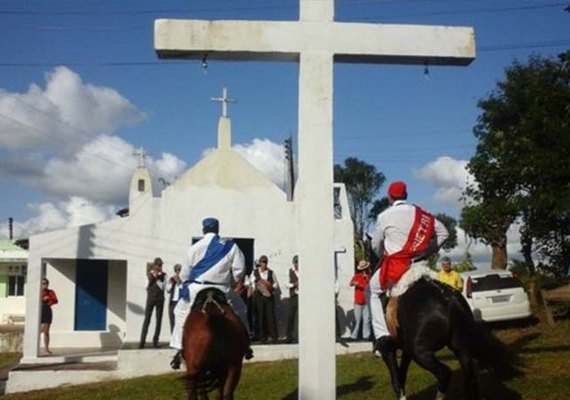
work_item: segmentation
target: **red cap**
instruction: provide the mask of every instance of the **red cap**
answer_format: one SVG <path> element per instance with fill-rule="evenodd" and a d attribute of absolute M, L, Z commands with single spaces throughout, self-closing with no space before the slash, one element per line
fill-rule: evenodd
<path fill-rule="evenodd" d="M 407 196 L 407 188 L 405 183 L 401 181 L 398 181 L 391 183 L 388 189 L 388 195 L 393 198 L 402 198 Z"/>

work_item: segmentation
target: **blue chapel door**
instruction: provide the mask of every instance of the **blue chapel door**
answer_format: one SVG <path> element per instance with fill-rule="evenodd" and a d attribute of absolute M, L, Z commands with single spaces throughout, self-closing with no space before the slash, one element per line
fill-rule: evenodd
<path fill-rule="evenodd" d="M 75 327 L 75 331 L 93 331 L 106 330 L 107 301 L 108 283 L 108 261 L 104 260 L 77 260 L 76 278 Z"/>

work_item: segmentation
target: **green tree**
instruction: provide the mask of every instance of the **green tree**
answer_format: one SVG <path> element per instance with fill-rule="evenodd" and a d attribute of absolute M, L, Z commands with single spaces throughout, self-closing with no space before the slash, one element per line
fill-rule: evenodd
<path fill-rule="evenodd" d="M 469 235 L 493 246 L 492 268 L 505 268 L 507 263 L 506 244 L 506 231 L 517 217 L 523 222 L 521 247 L 527 263 L 532 263 L 532 251 L 538 251 L 562 268 L 570 262 L 570 243 L 567 238 L 570 234 L 570 167 L 567 162 L 570 151 L 570 52 L 566 52 L 554 60 L 533 56 L 524 64 L 517 62 L 506 68 L 505 78 L 487 98 L 479 101 L 478 105 L 482 112 L 474 129 L 474 133 L 479 142 L 475 153 L 467 166 L 477 182 L 465 189 L 464 196 L 473 202 L 463 209 L 460 225 Z"/>
<path fill-rule="evenodd" d="M 369 164 L 354 157 L 349 157 L 344 161 L 344 165 L 335 164 L 334 169 L 334 177 L 335 181 L 345 183 L 351 214 L 355 227 L 355 236 L 357 240 L 361 239 L 370 222 L 369 215 L 371 205 L 380 188 L 384 183 L 386 178 L 383 173 L 377 171 L 375 166 Z"/>
<path fill-rule="evenodd" d="M 472 271 L 477 269 L 474 265 L 470 254 L 467 252 L 464 260 L 456 264 L 453 268 L 455 270 L 460 273 L 463 272 Z"/>
<path fill-rule="evenodd" d="M 460 219 L 460 227 L 471 237 L 491 246 L 492 251 L 491 268 L 496 269 L 506 269 L 508 261 L 507 248 L 507 231 L 514 220 L 516 213 L 510 210 L 510 202 L 501 200 L 492 202 L 488 200 L 476 205 L 462 208 Z"/>
<path fill-rule="evenodd" d="M 388 197 L 383 197 L 380 199 L 378 199 L 374 201 L 370 209 L 368 216 L 368 220 L 369 224 L 373 224 L 376 220 L 378 215 L 388 208 L 390 206 L 389 203 Z"/>
<path fill-rule="evenodd" d="M 439 213 L 435 215 L 435 218 L 442 222 L 447 229 L 449 233 L 449 235 L 445 242 L 441 245 L 444 250 L 450 250 L 456 247 L 458 242 L 457 239 L 457 230 L 456 232 L 457 221 L 452 217 L 443 213 Z"/>

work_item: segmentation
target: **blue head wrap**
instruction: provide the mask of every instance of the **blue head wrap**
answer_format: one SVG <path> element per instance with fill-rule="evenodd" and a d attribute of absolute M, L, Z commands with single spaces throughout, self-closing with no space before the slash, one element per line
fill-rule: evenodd
<path fill-rule="evenodd" d="M 219 221 L 215 218 L 209 217 L 211 218 L 206 218 L 202 221 L 202 225 L 203 229 L 209 228 L 218 229 L 219 229 Z"/>

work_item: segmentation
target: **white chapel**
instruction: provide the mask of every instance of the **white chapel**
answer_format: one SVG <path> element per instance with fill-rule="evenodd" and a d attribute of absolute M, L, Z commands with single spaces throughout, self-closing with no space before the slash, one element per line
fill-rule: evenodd
<path fill-rule="evenodd" d="M 299 251 L 299 236 L 295 215 L 300 200 L 294 196 L 290 200 L 284 191 L 264 176 L 231 147 L 231 121 L 227 115 L 224 102 L 224 111 L 219 120 L 216 148 L 154 197 L 151 177 L 142 160 L 133 175 L 129 191 L 128 216 L 103 222 L 30 236 L 27 285 L 26 320 L 23 361 L 36 359 L 39 355 L 40 282 L 43 277 L 48 278 L 59 299 L 59 304 L 54 306 L 54 317 L 51 329 L 51 347 L 84 347 L 118 348 L 130 343 L 138 343 L 144 316 L 147 263 L 158 257 L 163 258 L 165 271 L 169 276 L 175 263 L 184 263 L 189 245 L 201 237 L 201 220 L 206 217 L 217 217 L 220 221 L 221 236 L 234 238 L 244 253 L 248 266 L 253 266 L 254 260 L 263 254 L 269 257 L 269 267 L 273 269 L 282 288 L 281 296 L 284 300 L 289 294 L 285 287 L 292 258 Z M 334 184 L 334 265 L 323 265 L 318 267 L 335 269 L 339 288 L 338 309 L 343 332 L 346 328 L 344 316 L 352 310 L 353 289 L 347 286 L 354 271 L 353 230 L 344 184 Z M 300 258 L 301 295 L 320 282 L 303 282 L 303 262 Z M 166 306 L 162 326 L 161 342 L 169 340 L 170 336 Z M 283 323 L 285 310 L 278 307 L 278 319 Z M 154 315 L 150 329 L 154 326 Z"/>

